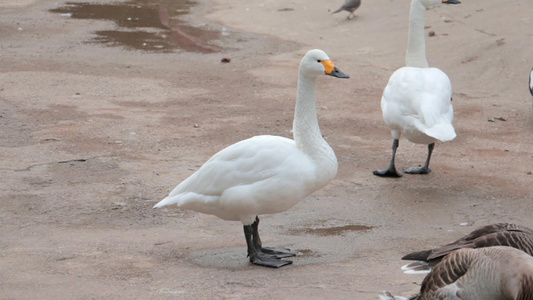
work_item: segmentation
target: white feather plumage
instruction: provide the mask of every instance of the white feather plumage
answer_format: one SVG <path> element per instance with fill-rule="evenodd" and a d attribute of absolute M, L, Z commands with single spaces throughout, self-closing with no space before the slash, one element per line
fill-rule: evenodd
<path fill-rule="evenodd" d="M 417 174 L 427 174 L 431 171 L 429 167 L 430 158 L 436 141 L 446 142 L 454 139 L 457 135 L 453 126 L 452 87 L 447 75 L 439 69 L 429 67 L 426 57 L 424 32 L 426 11 L 428 7 L 441 3 L 456 4 L 458 0 L 412 0 L 411 4 L 409 21 L 408 44 L 406 55 L 406 66 L 399 69 L 392 74 L 384 91 L 381 101 L 381 107 L 384 120 L 390 129 L 393 139 L 393 148 L 392 157 L 388 168 L 384 170 L 374 170 L 375 175 L 387 177 L 401 177 L 395 166 L 395 159 L 396 151 L 399 146 L 399 139 L 402 134 L 411 142 L 428 145 L 428 155 L 424 166 L 404 169 L 406 173 Z"/>
<path fill-rule="evenodd" d="M 160 207 L 175 204 L 182 208 L 213 215 L 225 220 L 240 221 L 247 225 L 253 223 L 256 215 L 277 213 L 288 210 L 309 194 L 327 184 L 336 174 L 337 166 L 333 151 L 326 151 L 329 164 L 328 168 L 319 168 L 310 156 L 296 146 L 294 140 L 277 136 L 264 135 L 250 138 L 229 146 L 214 155 L 195 173 L 180 184 L 164 199 L 154 207 Z"/>
<path fill-rule="evenodd" d="M 338 168 L 336 156 L 321 134 L 316 113 L 316 85 L 317 77 L 325 74 L 343 78 L 348 76 L 336 69 L 330 59 L 324 51 L 316 49 L 308 51 L 300 63 L 295 114 L 293 126 L 294 140 L 278 136 L 264 135 L 252 137 L 229 146 L 214 155 L 196 172 L 177 186 L 169 195 L 154 206 L 155 209 L 176 203 L 179 207 L 217 216 L 225 220 L 241 221 L 246 225 L 252 224 L 257 215 L 277 213 L 288 210 L 306 196 L 323 187 L 335 177 Z"/>
<path fill-rule="evenodd" d="M 438 140 L 443 142 L 452 140 L 457 136 L 452 125 L 453 117 L 453 108 L 451 104 L 451 96 L 452 90 L 450 81 L 447 75 L 437 68 L 402 67 L 393 73 L 384 91 L 381 103 L 382 112 L 385 122 L 393 132 L 393 138 L 399 138 L 400 132 L 412 143 L 429 144 Z"/>

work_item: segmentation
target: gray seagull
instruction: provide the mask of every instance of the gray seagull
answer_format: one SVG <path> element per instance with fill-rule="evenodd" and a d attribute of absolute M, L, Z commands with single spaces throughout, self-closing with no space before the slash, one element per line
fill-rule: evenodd
<path fill-rule="evenodd" d="M 349 12 L 351 13 L 347 16 L 347 19 L 350 19 L 355 16 L 353 12 L 360 6 L 361 2 L 361 0 L 345 0 L 344 4 L 338 9 L 331 13 L 337 13 L 342 11 L 345 10 Z"/>

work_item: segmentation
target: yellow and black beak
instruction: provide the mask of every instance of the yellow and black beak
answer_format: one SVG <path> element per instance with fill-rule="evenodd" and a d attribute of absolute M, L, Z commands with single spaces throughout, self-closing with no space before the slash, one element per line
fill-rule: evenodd
<path fill-rule="evenodd" d="M 349 78 L 349 75 L 346 74 L 337 69 L 334 64 L 331 60 L 326 60 L 328 61 L 321 61 L 325 69 L 325 74 L 339 78 Z"/>
<path fill-rule="evenodd" d="M 447 4 L 460 4 L 461 2 L 457 0 L 442 0 L 442 3 Z"/>

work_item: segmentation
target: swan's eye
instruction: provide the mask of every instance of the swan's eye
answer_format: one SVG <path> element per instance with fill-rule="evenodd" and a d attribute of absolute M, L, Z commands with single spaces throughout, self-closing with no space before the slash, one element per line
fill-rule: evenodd
<path fill-rule="evenodd" d="M 321 60 L 317 60 L 317 62 L 321 63 Z"/>

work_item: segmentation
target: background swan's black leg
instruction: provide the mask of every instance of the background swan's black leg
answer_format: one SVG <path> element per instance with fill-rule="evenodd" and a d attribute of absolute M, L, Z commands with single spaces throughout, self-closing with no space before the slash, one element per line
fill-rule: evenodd
<path fill-rule="evenodd" d="M 259 223 L 259 219 L 257 215 L 256 218 L 255 222 L 251 225 L 254 231 L 253 232 L 253 243 L 256 249 L 257 249 L 267 255 L 277 258 L 292 257 L 296 255 L 290 251 L 290 249 L 282 248 L 284 249 L 277 249 L 269 247 L 262 247 L 262 243 L 259 234 L 258 227 Z"/>
<path fill-rule="evenodd" d="M 428 144 L 428 153 L 426 161 L 424 165 L 424 166 L 419 167 L 415 167 L 405 168 L 404 171 L 405 173 L 414 174 L 429 174 L 431 171 L 430 167 L 429 169 L 429 164 L 432 152 L 434 148 L 435 143 L 430 143 L 432 144 Z"/>
<path fill-rule="evenodd" d="M 255 248 L 254 244 L 252 240 L 254 229 L 251 225 L 244 225 L 243 227 L 248 249 L 248 255 L 250 262 L 259 265 L 274 268 L 278 268 L 292 263 L 292 261 L 285 261 L 271 256 L 263 253 Z"/>
<path fill-rule="evenodd" d="M 396 151 L 399 146 L 399 139 L 393 139 L 392 152 L 392 157 L 388 169 L 382 170 L 375 170 L 374 169 L 373 174 L 381 177 L 400 177 L 403 175 L 399 173 L 398 173 L 395 167 L 395 157 Z"/>

